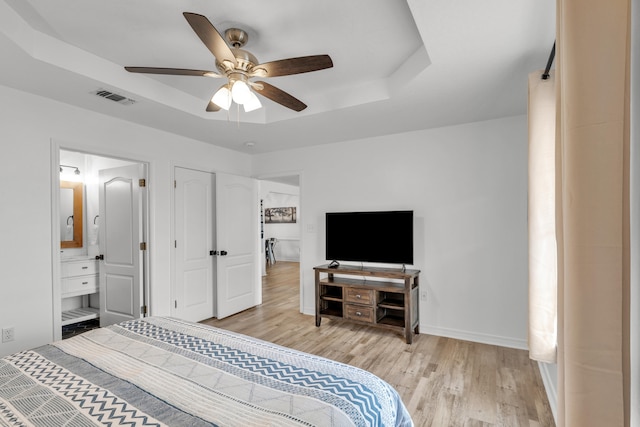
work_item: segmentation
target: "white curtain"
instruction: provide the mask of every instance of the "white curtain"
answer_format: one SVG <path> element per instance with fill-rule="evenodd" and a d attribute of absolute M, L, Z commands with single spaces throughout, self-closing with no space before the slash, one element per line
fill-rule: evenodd
<path fill-rule="evenodd" d="M 530 132 L 530 230 L 530 343 L 532 357 L 550 362 L 556 356 L 558 367 L 558 427 L 630 427 L 630 407 L 638 403 L 630 398 L 630 227 L 629 181 L 630 148 L 630 0 L 557 0 L 557 48 L 555 84 L 555 139 L 549 130 L 553 119 L 540 120 L 543 114 L 554 110 L 540 99 L 550 99 L 554 91 L 539 79 L 539 71 L 530 77 Z M 552 295 L 546 285 L 553 285 L 555 274 L 558 294 Z M 550 321 L 557 306 L 557 327 Z M 557 335 L 557 349 L 553 349 L 553 335 Z M 546 145 L 553 141 L 555 151 Z M 554 206 L 555 215 L 547 208 Z"/>
<path fill-rule="evenodd" d="M 558 216 L 558 339 L 558 427 L 630 427 L 629 293 L 630 287 L 629 217 L 630 43 L 630 0 L 557 0 L 557 56 L 556 60 L 557 108 L 557 180 L 562 185 L 556 188 Z"/>
<path fill-rule="evenodd" d="M 555 176 L 556 126 L 555 79 L 553 70 L 546 81 L 541 78 L 543 70 L 529 74 L 529 106 L 528 111 L 529 139 L 528 166 L 529 176 L 528 209 L 529 253 L 529 348 L 531 358 L 542 362 L 555 363 L 557 352 L 557 261 L 556 224 L 556 180 Z"/>

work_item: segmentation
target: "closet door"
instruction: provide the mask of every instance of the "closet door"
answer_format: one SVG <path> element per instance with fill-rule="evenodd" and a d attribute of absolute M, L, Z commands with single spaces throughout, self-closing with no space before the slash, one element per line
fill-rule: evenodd
<path fill-rule="evenodd" d="M 262 299 L 259 265 L 260 243 L 257 182 L 250 178 L 216 173 L 216 212 L 217 294 L 217 318 L 223 318 L 260 304 Z"/>
<path fill-rule="evenodd" d="M 214 230 L 213 208 L 214 192 L 214 175 L 211 173 L 175 167 L 175 209 L 174 213 L 175 223 L 175 276 L 173 316 L 190 321 L 197 322 L 214 316 L 214 258 L 213 254 Z"/>

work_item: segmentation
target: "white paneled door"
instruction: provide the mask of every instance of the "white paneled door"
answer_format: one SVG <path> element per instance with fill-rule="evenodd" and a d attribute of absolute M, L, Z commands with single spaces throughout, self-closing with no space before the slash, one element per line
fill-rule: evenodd
<path fill-rule="evenodd" d="M 223 318 L 260 304 L 262 299 L 260 275 L 258 267 L 260 248 L 257 181 L 250 178 L 216 173 L 216 247 L 214 251 L 217 255 L 217 318 Z"/>
<path fill-rule="evenodd" d="M 99 238 L 102 261 L 100 267 L 100 325 L 105 326 L 123 321 L 142 317 L 143 293 L 143 248 L 140 243 L 144 243 L 143 210 L 142 184 L 140 180 L 144 178 L 144 165 L 133 165 L 123 167 L 99 170 L 99 207 L 100 221 Z"/>
<path fill-rule="evenodd" d="M 183 319 L 197 322 L 214 316 L 214 265 L 215 259 L 213 250 L 215 238 L 214 217 L 214 187 L 215 175 L 205 172 L 175 167 L 175 216 L 175 279 L 173 316 Z"/>

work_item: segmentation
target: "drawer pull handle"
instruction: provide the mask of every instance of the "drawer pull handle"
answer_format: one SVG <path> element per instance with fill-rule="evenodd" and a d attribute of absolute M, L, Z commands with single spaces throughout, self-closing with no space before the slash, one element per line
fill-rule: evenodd
<path fill-rule="evenodd" d="M 88 266 L 82 266 L 82 269 L 88 269 Z"/>
<path fill-rule="evenodd" d="M 356 297 L 357 299 L 361 299 L 362 298 L 360 294 L 357 294 Z"/>
<path fill-rule="evenodd" d="M 358 316 L 362 316 L 362 313 L 358 311 L 359 312 L 354 313 Z"/>
<path fill-rule="evenodd" d="M 85 281 L 86 282 L 82 282 L 83 285 L 85 285 L 89 283 Z"/>

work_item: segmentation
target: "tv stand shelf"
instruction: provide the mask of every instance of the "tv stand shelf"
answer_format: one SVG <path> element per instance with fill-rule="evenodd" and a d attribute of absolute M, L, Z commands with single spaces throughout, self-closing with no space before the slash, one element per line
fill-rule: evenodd
<path fill-rule="evenodd" d="M 414 334 L 419 334 L 419 315 L 418 306 L 419 284 L 419 270 L 409 270 L 389 268 L 365 267 L 342 265 L 331 267 L 327 264 L 315 267 L 316 313 L 316 327 L 320 326 L 322 318 L 344 320 L 403 332 L 407 343 L 411 345 Z M 357 280 L 352 276 L 361 276 Z"/>

